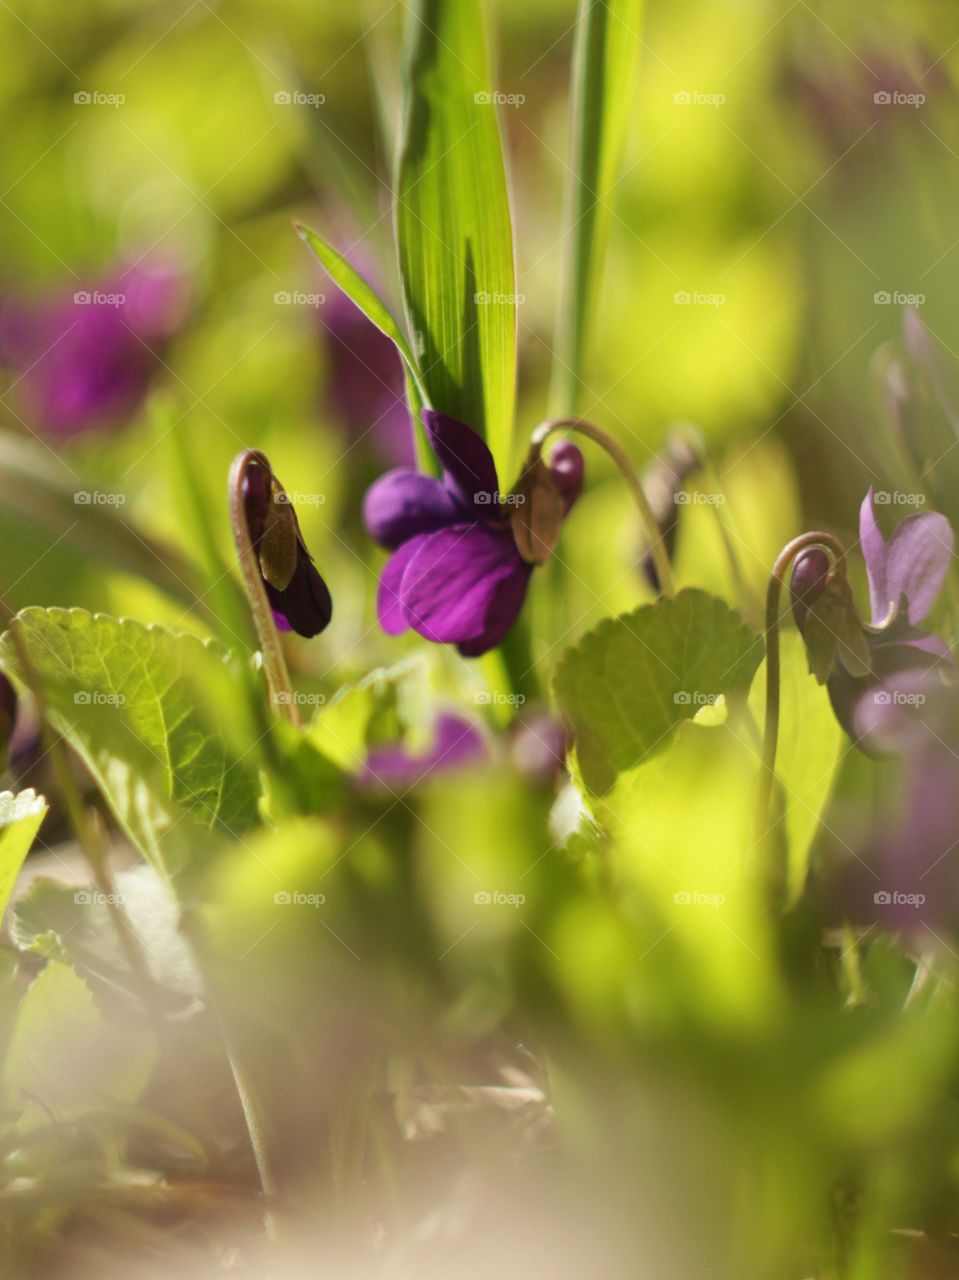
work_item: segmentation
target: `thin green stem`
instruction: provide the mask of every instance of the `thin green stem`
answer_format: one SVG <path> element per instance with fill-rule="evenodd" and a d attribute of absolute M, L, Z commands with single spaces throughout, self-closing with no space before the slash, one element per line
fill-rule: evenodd
<path fill-rule="evenodd" d="M 764 733 L 758 810 L 759 832 L 764 832 L 774 779 L 780 719 L 780 660 L 779 637 L 782 589 L 788 572 L 794 560 L 802 551 L 815 547 L 828 551 L 833 556 L 832 573 L 843 566 L 845 552 L 839 542 L 832 534 L 816 531 L 803 534 L 789 542 L 778 555 L 769 578 L 766 601 L 765 636 L 766 658 L 766 699 Z"/>
<path fill-rule="evenodd" d="M 263 656 L 263 664 L 272 703 L 277 715 L 287 718 L 294 724 L 298 724 L 299 718 L 293 697 L 290 677 L 251 536 L 244 506 L 244 494 L 248 472 L 251 465 L 261 466 L 271 475 L 270 464 L 263 453 L 253 450 L 245 450 L 235 458 L 230 471 L 228 486 L 230 511 L 233 534 L 243 577 L 244 587 Z"/>
<path fill-rule="evenodd" d="M 584 436 L 600 446 L 614 462 L 629 485 L 645 528 L 662 593 L 667 596 L 674 596 L 675 589 L 668 551 L 659 526 L 632 461 L 623 448 L 605 431 L 584 419 L 573 417 L 549 419 L 536 428 L 531 438 L 531 451 L 540 451 L 549 436 L 558 431 L 568 431 Z"/>

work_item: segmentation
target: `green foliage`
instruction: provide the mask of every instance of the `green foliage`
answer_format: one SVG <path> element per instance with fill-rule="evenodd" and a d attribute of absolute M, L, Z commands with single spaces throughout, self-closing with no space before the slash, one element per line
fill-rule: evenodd
<path fill-rule="evenodd" d="M 510 464 L 516 373 L 516 291 L 510 211 L 482 1 L 419 0 L 408 9 L 407 103 L 396 195 L 396 232 L 406 308 L 421 376 L 433 407 L 466 422 L 486 438 L 502 476 Z"/>
<path fill-rule="evenodd" d="M 832 710 L 827 691 L 809 675 L 804 640 L 794 629 L 781 634 L 780 724 L 775 774 L 781 787 L 784 807 L 782 816 L 788 845 L 787 900 L 794 904 L 804 888 L 810 851 L 833 785 L 845 739 L 842 729 Z M 758 724 L 763 724 L 765 701 L 765 668 L 761 667 L 751 691 L 750 707 Z"/>
<path fill-rule="evenodd" d="M 155 1046 L 146 1035 L 106 1024 L 88 987 L 69 966 L 52 960 L 34 980 L 19 1004 L 0 1079 L 8 1102 L 40 1097 L 63 1118 L 85 1112 L 95 1096 L 131 1101 L 138 1097 L 147 1081 L 155 1063 Z M 41 1107 L 33 1106 L 33 1121 L 45 1116 Z"/>
<path fill-rule="evenodd" d="M 43 796 L 37 795 L 32 789 L 15 794 L 11 792 L 0 792 L 0 916 L 6 908 L 17 877 L 47 811 L 47 804 Z"/>
<path fill-rule="evenodd" d="M 626 133 L 635 99 L 634 81 L 644 0 L 580 0 L 577 18 L 571 105 L 571 145 L 566 197 L 569 249 L 559 321 L 554 380 L 557 388 L 556 413 L 574 412 L 578 401 L 596 297 L 600 289 L 610 208 Z"/>
<path fill-rule="evenodd" d="M 215 697 L 243 695 L 245 678 L 239 664 L 215 645 L 153 627 L 78 610 L 27 609 L 15 620 L 32 666 L 42 686 L 51 721 L 87 763 L 125 832 L 157 869 L 172 879 L 186 872 L 199 830 L 237 838 L 254 823 L 259 789 L 249 761 L 232 754 L 219 728 Z M 9 633 L 0 640 L 0 664 L 22 680 L 27 678 Z"/>
<path fill-rule="evenodd" d="M 600 794 L 609 789 L 618 774 L 664 749 L 674 728 L 722 695 L 734 697 L 745 693 L 762 656 L 762 642 L 724 602 L 692 587 L 619 618 L 603 622 L 564 654 L 553 677 L 557 702 L 575 732 L 579 768 L 589 789 Z"/>

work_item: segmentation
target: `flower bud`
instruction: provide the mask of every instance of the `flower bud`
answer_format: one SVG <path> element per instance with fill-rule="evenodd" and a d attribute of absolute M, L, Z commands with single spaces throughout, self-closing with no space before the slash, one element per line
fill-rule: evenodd
<path fill-rule="evenodd" d="M 831 567 L 830 556 L 820 547 L 812 547 L 799 554 L 794 562 L 790 588 L 793 617 L 800 632 L 804 632 L 809 609 L 822 594 L 826 587 Z"/>
<path fill-rule="evenodd" d="M 584 460 L 580 449 L 571 442 L 563 442 L 552 451 L 548 466 L 543 460 L 538 447 L 533 447 L 513 494 L 514 499 L 510 516 L 513 534 L 520 556 L 529 564 L 542 565 L 550 559 L 558 542 L 563 520 L 582 491 L 584 475 Z"/>

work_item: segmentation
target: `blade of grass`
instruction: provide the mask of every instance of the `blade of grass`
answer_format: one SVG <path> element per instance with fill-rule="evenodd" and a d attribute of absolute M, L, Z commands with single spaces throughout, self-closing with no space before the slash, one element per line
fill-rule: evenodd
<path fill-rule="evenodd" d="M 568 245 L 559 307 L 550 400 L 553 416 L 577 411 L 583 372 L 588 353 L 596 295 L 602 271 L 609 217 L 608 201 L 619 169 L 632 103 L 643 0 L 580 0 L 573 60 L 569 173 L 565 201 L 566 234 Z"/>
<path fill-rule="evenodd" d="M 413 422 L 416 453 L 421 469 L 436 471 L 436 464 L 426 442 L 420 418 L 420 410 L 431 404 L 413 354 L 405 335 L 389 310 L 376 293 L 349 261 L 316 232 L 302 224 L 294 224 L 298 233 L 320 262 L 332 279 L 377 328 L 394 343 L 403 361 L 406 377 L 408 403 Z"/>
<path fill-rule="evenodd" d="M 503 476 L 509 468 L 516 371 L 516 300 L 511 219 L 506 177 L 481 0 L 418 0 L 408 8 L 406 76 L 407 98 L 396 195 L 396 232 L 406 311 L 424 384 L 434 407 L 466 422 L 486 438 Z"/>

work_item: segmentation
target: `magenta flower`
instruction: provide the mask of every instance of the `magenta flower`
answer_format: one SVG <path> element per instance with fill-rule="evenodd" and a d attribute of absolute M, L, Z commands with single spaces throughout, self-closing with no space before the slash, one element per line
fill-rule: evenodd
<path fill-rule="evenodd" d="M 0 312 L 0 359 L 16 373 L 14 388 L 22 411 L 28 416 L 30 426 L 53 437 L 68 438 L 86 430 L 111 428 L 126 421 L 140 408 L 159 365 L 167 341 L 182 318 L 185 301 L 183 279 L 168 269 L 134 266 L 106 280 L 93 290 L 82 289 L 41 300 L 10 297 Z"/>
<path fill-rule="evenodd" d="M 427 434 L 444 472 L 442 481 L 404 467 L 386 473 L 369 489 L 364 502 L 364 518 L 369 535 L 393 553 L 381 575 L 377 603 L 380 624 L 392 636 L 411 628 L 429 641 L 455 644 L 463 656 L 476 657 L 501 643 L 521 610 L 533 566 L 519 554 L 491 453 L 481 438 L 468 426 L 445 415 L 428 409 L 422 413 Z M 550 457 L 550 475 L 561 495 L 567 513 L 583 489 L 583 458 L 577 446 L 564 442 Z"/>
<path fill-rule="evenodd" d="M 869 490 L 860 508 L 860 540 L 869 583 L 872 623 L 861 628 L 871 671 L 867 674 L 849 669 L 840 646 L 827 686 L 836 716 L 856 743 L 874 754 L 901 749 L 906 740 L 907 722 L 923 712 L 924 701 L 915 697 L 915 683 L 944 662 L 951 663 L 950 649 L 937 635 L 919 629 L 941 589 L 953 552 L 954 538 L 948 519 L 937 513 L 914 514 L 902 520 L 887 540 L 875 519 L 873 489 Z M 806 633 L 809 611 L 827 586 L 829 559 L 819 548 L 812 548 L 796 558 L 791 585 L 793 615 L 801 632 Z"/>
<path fill-rule="evenodd" d="M 474 722 L 460 715 L 442 711 L 435 720 L 433 745 L 419 754 L 412 753 L 401 743 L 383 744 L 370 748 L 360 776 L 361 783 L 394 789 L 407 789 L 437 774 L 447 773 L 488 761 L 490 753 L 485 735 Z"/>

